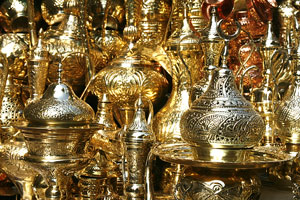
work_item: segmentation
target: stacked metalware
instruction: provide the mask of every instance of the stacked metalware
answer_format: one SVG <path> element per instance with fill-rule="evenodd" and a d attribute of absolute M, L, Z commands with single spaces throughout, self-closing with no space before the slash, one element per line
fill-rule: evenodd
<path fill-rule="evenodd" d="M 238 200 L 259 199 L 264 179 L 283 181 L 295 199 L 300 199 L 300 160 L 298 156 L 300 149 L 300 64 L 299 15 L 300 3 L 296 0 L 284 0 L 279 3 L 272 0 L 28 0 L 5 0 L 0 2 L 0 120 L 1 124 L 0 165 L 3 175 L 9 178 L 18 190 L 22 200 L 41 199 L 141 200 L 164 199 L 234 199 Z"/>

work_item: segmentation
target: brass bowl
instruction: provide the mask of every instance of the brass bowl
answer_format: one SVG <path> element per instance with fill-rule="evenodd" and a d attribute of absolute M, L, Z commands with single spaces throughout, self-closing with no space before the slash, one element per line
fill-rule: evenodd
<path fill-rule="evenodd" d="M 88 158 L 87 153 L 91 153 L 86 150 L 87 142 L 97 130 L 103 128 L 97 124 L 91 124 L 80 126 L 68 126 L 64 127 L 44 126 L 34 126 L 27 122 L 23 122 L 15 125 L 16 128 L 22 131 L 28 151 L 28 153 L 25 160 L 38 163 L 66 163 L 72 160 L 77 160 L 84 157 Z"/>

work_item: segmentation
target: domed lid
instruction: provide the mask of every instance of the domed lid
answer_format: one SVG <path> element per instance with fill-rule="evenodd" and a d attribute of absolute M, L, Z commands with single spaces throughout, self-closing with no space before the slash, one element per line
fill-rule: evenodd
<path fill-rule="evenodd" d="M 31 123 L 35 125 L 41 125 L 45 124 L 52 125 L 80 125 L 90 123 L 94 120 L 94 112 L 92 108 L 88 104 L 81 100 L 76 96 L 71 88 L 67 85 L 59 81 L 58 83 L 54 83 L 49 86 L 45 92 L 42 98 L 29 104 L 24 110 L 24 115 L 27 120 Z"/>

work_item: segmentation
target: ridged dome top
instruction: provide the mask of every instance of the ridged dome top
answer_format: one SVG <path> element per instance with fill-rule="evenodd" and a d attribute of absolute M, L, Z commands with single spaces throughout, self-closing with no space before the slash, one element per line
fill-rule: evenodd
<path fill-rule="evenodd" d="M 71 88 L 67 85 L 63 83 L 52 83 L 47 89 L 44 94 L 42 98 L 29 104 L 24 110 L 24 114 L 26 119 L 31 123 L 35 125 L 42 125 L 46 124 L 51 125 L 78 125 L 90 123 L 94 120 L 94 112 L 92 108 L 88 104 L 81 100 L 76 96 Z"/>

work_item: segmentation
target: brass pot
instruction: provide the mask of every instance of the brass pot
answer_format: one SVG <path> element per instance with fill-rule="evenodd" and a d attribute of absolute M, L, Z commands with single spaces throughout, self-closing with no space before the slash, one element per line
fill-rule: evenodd
<path fill-rule="evenodd" d="M 264 122 L 258 113 L 253 109 L 251 104 L 240 94 L 234 82 L 234 77 L 231 70 L 226 68 L 218 68 L 213 73 L 212 79 L 206 92 L 198 99 L 194 101 L 190 109 L 183 114 L 180 125 L 182 138 L 187 142 L 193 145 L 200 146 L 210 146 L 214 148 L 250 148 L 258 144 L 262 136 L 264 126 Z"/>
<path fill-rule="evenodd" d="M 121 124 L 128 124 L 133 116 L 134 104 L 140 93 L 145 97 L 153 102 L 157 106 L 161 101 L 166 91 L 168 83 L 165 77 L 160 72 L 155 69 L 154 64 L 147 56 L 141 54 L 141 52 L 136 48 L 141 48 L 136 46 L 132 49 L 128 49 L 119 57 L 111 62 L 110 65 L 100 71 L 96 76 L 93 86 L 91 90 L 96 96 L 101 97 L 103 93 L 107 93 L 112 101 L 119 110 L 122 115 L 117 118 Z"/>

